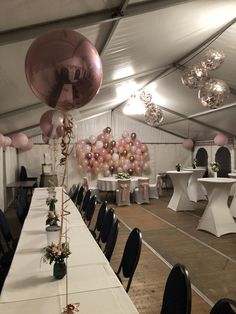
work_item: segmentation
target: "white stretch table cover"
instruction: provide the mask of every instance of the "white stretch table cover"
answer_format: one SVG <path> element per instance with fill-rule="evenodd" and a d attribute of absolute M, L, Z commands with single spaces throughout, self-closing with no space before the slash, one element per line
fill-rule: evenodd
<path fill-rule="evenodd" d="M 205 230 L 217 236 L 218 237 L 225 234 L 230 233 L 236 233 L 236 224 L 233 218 L 227 205 L 228 197 L 230 190 L 231 186 L 236 182 L 236 179 L 224 178 L 202 178 L 197 180 L 203 184 L 207 191 L 208 197 L 208 204 L 199 222 L 197 229 Z"/>
<path fill-rule="evenodd" d="M 172 181 L 174 189 L 172 197 L 167 207 L 175 211 L 186 211 L 193 210 L 193 208 L 188 196 L 187 192 L 187 188 L 189 179 L 193 172 L 194 171 L 167 171 L 167 173 L 170 177 Z"/>
<path fill-rule="evenodd" d="M 236 192 L 235 185 L 233 185 L 231 189 L 232 192 L 232 190 L 234 191 L 233 196 L 233 198 L 230 206 L 230 210 L 233 217 L 236 218 Z M 228 173 L 228 176 L 231 178 L 235 178 L 236 180 L 236 173 Z M 231 196 L 231 193 L 230 194 Z"/>
<path fill-rule="evenodd" d="M 53 314 L 61 313 L 65 304 L 66 280 L 65 276 L 62 280 L 55 280 L 52 275 L 53 271 L 53 266 L 42 262 L 43 249 L 47 244 L 45 226 L 46 216 L 49 208 L 46 206 L 47 188 L 35 189 L 28 216 L 25 221 L 13 261 L 2 291 L 0 299 L 0 312 L 12 314 L 19 313 L 42 313 L 49 312 Z M 69 302 L 80 302 L 80 313 L 132 313 L 138 313 L 136 309 L 117 277 L 114 273 L 101 250 L 91 235 L 88 229 L 84 223 L 76 207 L 70 199 L 67 203 L 67 210 L 71 212 L 67 217 L 68 222 L 65 222 L 65 227 L 68 231 L 68 238 L 72 253 L 67 260 Z M 56 206 L 59 210 L 61 202 L 61 189 L 57 187 L 57 200 Z"/>
<path fill-rule="evenodd" d="M 190 176 L 187 189 L 189 198 L 191 201 L 196 202 L 200 200 L 206 200 L 206 192 L 203 187 L 197 180 L 198 178 L 202 178 L 206 170 L 206 169 L 202 167 L 198 167 L 196 168 L 187 168 L 183 170 L 186 171 L 193 171 L 192 175 Z"/>
<path fill-rule="evenodd" d="M 97 179 L 97 186 L 99 190 L 104 191 L 114 191 L 117 189 L 117 185 L 118 179 L 115 177 L 102 177 Z M 149 179 L 146 177 L 138 177 L 132 176 L 130 178 L 131 182 L 131 186 L 130 188 L 132 192 L 138 184 L 138 179 Z"/>

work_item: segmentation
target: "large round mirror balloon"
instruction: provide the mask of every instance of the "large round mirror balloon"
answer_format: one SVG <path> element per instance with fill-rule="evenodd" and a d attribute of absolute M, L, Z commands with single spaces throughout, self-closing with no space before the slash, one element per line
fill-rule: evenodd
<path fill-rule="evenodd" d="M 79 33 L 71 30 L 57 30 L 44 34 L 35 40 L 30 47 L 27 53 L 25 63 L 25 70 L 28 83 L 32 90 L 38 98 L 53 108 L 64 110 L 69 110 L 79 108 L 88 103 L 96 94 L 100 87 L 103 73 L 101 61 L 98 53 L 96 49 L 88 39 Z"/>

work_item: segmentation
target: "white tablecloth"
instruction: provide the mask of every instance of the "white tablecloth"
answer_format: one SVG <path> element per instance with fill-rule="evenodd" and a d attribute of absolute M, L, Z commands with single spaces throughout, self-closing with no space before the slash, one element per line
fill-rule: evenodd
<path fill-rule="evenodd" d="M 115 177 L 102 177 L 97 179 L 97 186 L 99 190 L 104 191 L 114 191 L 117 189 L 117 185 L 118 179 Z M 131 191 L 133 191 L 138 184 L 138 179 L 149 179 L 145 177 L 130 176 L 131 184 Z"/>
<path fill-rule="evenodd" d="M 0 312 L 10 314 L 32 313 L 39 314 L 47 312 L 54 314 L 61 313 L 65 304 L 66 280 L 65 276 L 62 280 L 55 280 L 52 275 L 53 270 L 53 266 L 42 262 L 43 248 L 47 245 L 47 241 L 45 229 L 45 224 L 47 212 L 46 199 L 48 191 L 44 188 L 35 190 L 28 215 L 25 221 L 15 255 L 8 275 L 3 288 L 0 299 Z M 69 222 L 64 224 L 68 231 L 68 237 L 72 253 L 68 259 L 68 281 L 69 303 L 76 302 L 80 302 L 80 313 L 90 314 L 91 313 L 138 313 L 132 302 L 114 273 L 107 260 L 88 230 L 72 201 L 67 201 L 67 208 L 71 213 L 67 218 Z M 57 187 L 57 200 L 56 206 L 59 210 L 61 202 L 61 189 Z"/>

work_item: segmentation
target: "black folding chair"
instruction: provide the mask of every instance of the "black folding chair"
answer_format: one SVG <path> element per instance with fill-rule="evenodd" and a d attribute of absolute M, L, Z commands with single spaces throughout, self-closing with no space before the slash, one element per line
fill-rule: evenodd
<path fill-rule="evenodd" d="M 191 285 L 190 281 L 189 274 L 185 266 L 180 264 L 173 265 L 173 267 L 167 279 L 167 280 L 164 292 L 162 306 L 161 310 L 161 314 L 190 314 L 191 312 L 192 297 L 191 292 Z"/>
<path fill-rule="evenodd" d="M 218 300 L 211 310 L 210 313 L 211 314 L 235 314 L 236 312 L 236 301 L 228 298 L 223 298 L 219 300 Z"/>
<path fill-rule="evenodd" d="M 119 223 L 118 218 L 113 225 L 110 232 L 108 236 L 107 241 L 105 246 L 104 251 L 103 251 L 108 261 L 110 261 L 115 247 L 118 235 L 119 229 Z"/>
<path fill-rule="evenodd" d="M 95 226 L 93 230 L 90 230 L 91 233 L 96 240 L 97 236 L 97 232 L 100 232 L 105 216 L 107 212 L 107 201 L 104 201 L 101 205 L 97 215 L 97 218 Z"/>
<path fill-rule="evenodd" d="M 89 189 L 85 194 L 83 198 L 83 200 L 79 209 L 80 212 L 83 216 L 84 214 L 84 213 L 88 205 L 90 199 L 91 193 L 91 192 Z"/>
<path fill-rule="evenodd" d="M 127 240 L 124 250 L 120 265 L 116 274 L 121 282 L 122 282 L 120 275 L 121 270 L 125 278 L 129 278 L 128 283 L 126 289 L 127 293 L 129 291 L 134 273 L 138 264 L 141 252 L 142 242 L 142 236 L 141 232 L 138 228 L 134 228 L 131 232 Z"/>
<path fill-rule="evenodd" d="M 100 246 L 100 240 L 102 243 L 106 243 L 107 241 L 108 236 L 111 230 L 113 224 L 115 220 L 115 216 L 114 209 L 112 208 L 110 208 L 107 213 L 104 219 L 99 235 L 97 239 L 97 242 Z"/>
<path fill-rule="evenodd" d="M 85 191 L 83 186 L 81 186 L 77 193 L 75 201 L 75 204 L 80 211 L 80 207 L 81 207 L 84 195 L 84 193 Z"/>
<path fill-rule="evenodd" d="M 26 208 L 26 204 L 25 204 L 19 199 L 17 199 L 16 202 L 16 214 L 19 221 L 21 225 L 22 226 L 23 226 L 27 213 Z"/>
<path fill-rule="evenodd" d="M 94 213 L 96 205 L 96 195 L 95 195 L 91 197 L 85 210 L 84 217 L 83 217 L 85 222 L 87 225 L 89 227 L 91 223 Z"/>
<path fill-rule="evenodd" d="M 2 233 L 4 239 L 9 250 L 15 250 L 15 249 L 17 245 L 18 239 L 13 239 L 13 237 L 8 223 L 4 214 L 2 210 L 0 208 L 0 229 Z"/>

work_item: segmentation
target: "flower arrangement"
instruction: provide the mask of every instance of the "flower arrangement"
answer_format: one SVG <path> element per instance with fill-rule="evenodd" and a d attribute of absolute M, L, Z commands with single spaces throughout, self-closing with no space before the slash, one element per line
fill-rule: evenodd
<path fill-rule="evenodd" d="M 176 170 L 179 172 L 182 166 L 180 163 L 177 163 L 176 166 Z"/>
<path fill-rule="evenodd" d="M 195 169 L 196 169 L 197 163 L 197 159 L 195 158 L 193 159 L 192 168 Z"/>
<path fill-rule="evenodd" d="M 71 314 L 78 313 L 79 311 L 79 309 L 80 303 L 72 303 L 74 304 L 69 304 L 64 308 L 64 312 L 61 314 Z"/>
<path fill-rule="evenodd" d="M 46 225 L 54 226 L 58 224 L 57 223 L 59 220 L 59 215 L 54 211 L 49 211 L 48 214 L 46 221 Z"/>
<path fill-rule="evenodd" d="M 49 210 L 52 211 L 56 210 L 55 209 L 55 204 L 57 201 L 58 200 L 54 197 L 48 197 L 46 200 L 46 205 L 50 206 L 49 207 Z"/>
<path fill-rule="evenodd" d="M 130 177 L 131 176 L 127 173 L 123 172 L 119 172 L 118 174 L 117 172 L 117 177 L 115 178 L 120 179 L 129 179 Z"/>
<path fill-rule="evenodd" d="M 52 264 L 52 262 L 59 263 L 64 263 L 64 259 L 68 257 L 71 253 L 70 249 L 69 248 L 69 244 L 67 243 L 61 243 L 61 245 L 57 245 L 53 243 L 52 244 L 46 247 L 45 250 L 45 254 L 43 257 L 43 261 L 45 262 L 49 261 L 49 264 Z"/>
<path fill-rule="evenodd" d="M 218 172 L 220 169 L 220 164 L 217 162 L 211 162 L 210 165 L 212 171 L 214 172 Z"/>

